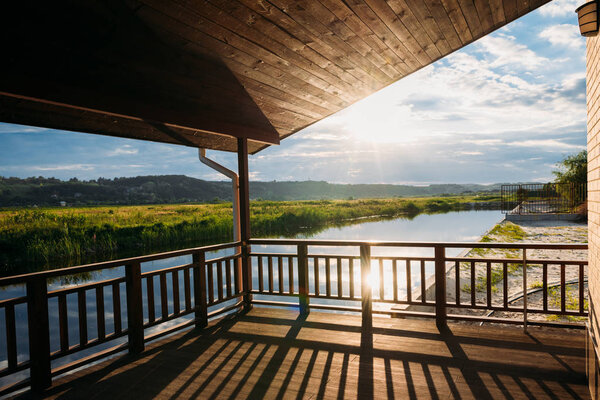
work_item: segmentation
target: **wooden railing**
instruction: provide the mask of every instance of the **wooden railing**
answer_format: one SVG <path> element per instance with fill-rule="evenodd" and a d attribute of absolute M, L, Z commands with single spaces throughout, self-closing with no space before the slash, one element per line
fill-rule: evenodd
<path fill-rule="evenodd" d="M 6 358 L 0 365 L 0 377 L 24 375 L 29 369 L 29 376 L 0 389 L 0 395 L 30 385 L 35 391 L 49 387 L 52 378 L 118 352 L 141 353 L 147 342 L 188 327 L 204 328 L 210 319 L 252 304 L 299 307 L 301 313 L 308 313 L 311 308 L 363 313 L 363 324 L 371 325 L 373 313 L 404 316 L 433 317 L 440 326 L 450 319 L 528 324 L 552 324 L 548 321 L 530 320 L 528 313 L 574 318 L 587 317 L 585 294 L 587 261 L 561 258 L 551 259 L 535 259 L 527 254 L 538 249 L 548 249 L 562 252 L 588 249 L 586 244 L 447 243 L 335 241 L 254 239 L 247 245 L 236 242 L 4 278 L 0 278 L 0 286 L 25 285 L 26 295 L 0 301 L 0 314 L 4 314 L 5 343 L 0 343 Z M 116 268 L 123 273 L 114 278 L 47 291 L 50 280 L 73 275 Z M 469 248 L 510 250 L 516 257 L 446 257 L 446 250 Z M 191 263 L 155 270 L 143 271 L 142 263 L 191 255 Z M 17 325 L 25 309 L 28 339 L 26 348 L 19 344 Z M 226 249 L 231 254 L 207 260 L 208 253 Z M 408 248 L 418 249 L 427 256 L 402 256 Z M 541 305 L 528 304 L 528 299 L 541 290 Z M 528 282 L 526 270 L 541 275 L 540 282 Z M 493 317 L 499 311 L 519 314 L 518 318 Z M 459 313 L 464 308 L 488 314 L 474 316 Z M 514 290 L 515 283 L 530 294 L 524 297 Z M 270 248 L 283 246 L 286 252 L 272 252 Z M 51 346 L 52 331 L 59 337 Z"/>

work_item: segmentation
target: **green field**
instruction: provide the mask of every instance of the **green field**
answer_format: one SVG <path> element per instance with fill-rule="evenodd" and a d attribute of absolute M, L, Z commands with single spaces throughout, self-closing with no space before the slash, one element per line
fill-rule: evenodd
<path fill-rule="evenodd" d="M 126 256 L 145 254 L 157 251 L 223 242 L 231 240 L 232 224 L 231 202 L 218 204 L 180 205 L 110 206 L 95 207 L 4 209 L 0 210 L 0 274 L 4 275 Z M 458 196 L 438 198 L 411 198 L 360 200 L 282 201 L 254 201 L 251 205 L 251 230 L 254 237 L 292 235 L 302 232 L 311 233 L 327 227 L 349 224 L 358 218 L 371 217 L 375 218 L 412 217 L 420 213 L 435 213 L 474 208 L 495 208 L 499 199 L 493 196 Z"/>

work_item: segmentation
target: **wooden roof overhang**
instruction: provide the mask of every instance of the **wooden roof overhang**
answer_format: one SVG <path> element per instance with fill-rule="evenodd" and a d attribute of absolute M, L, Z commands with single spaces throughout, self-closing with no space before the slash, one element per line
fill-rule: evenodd
<path fill-rule="evenodd" d="M 248 138 L 248 151 L 255 153 L 437 60 L 544 4 L 547 0 L 264 0 L 218 0 L 202 1 L 180 0 L 116 0 L 60 1 L 41 2 L 3 2 L 0 14 L 2 57 L 0 64 L 0 121 L 231 151 L 237 151 L 237 138 Z"/>

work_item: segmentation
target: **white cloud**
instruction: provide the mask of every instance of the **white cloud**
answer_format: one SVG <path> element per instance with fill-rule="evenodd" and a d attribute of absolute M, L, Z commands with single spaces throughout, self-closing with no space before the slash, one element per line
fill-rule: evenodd
<path fill-rule="evenodd" d="M 551 43 L 552 45 L 565 46 L 569 48 L 582 48 L 585 44 L 585 39 L 579 34 L 578 27 L 573 24 L 560 24 L 556 25 L 552 25 L 544 29 L 539 35 L 539 37 L 545 39 Z"/>
<path fill-rule="evenodd" d="M 544 148 L 551 151 L 565 151 L 580 150 L 586 147 L 583 145 L 579 145 L 566 143 L 562 141 L 554 139 L 544 139 L 540 140 L 524 140 L 516 141 L 511 143 L 507 143 L 508 146 L 525 147 L 540 148 Z"/>
<path fill-rule="evenodd" d="M 89 171 L 94 170 L 97 166 L 90 164 L 70 164 L 66 165 L 59 165 L 43 166 L 39 166 L 29 167 L 30 170 L 39 171 L 64 171 L 68 170 L 79 171 Z"/>
<path fill-rule="evenodd" d="M 503 34 L 496 34 L 498 35 L 486 36 L 477 42 L 478 47 L 489 56 L 495 57 L 491 64 L 494 67 L 509 66 L 519 66 L 528 70 L 534 70 L 542 66 L 550 60 L 546 58 L 538 55 L 526 46 L 517 42 L 515 37 Z"/>
<path fill-rule="evenodd" d="M 539 9 L 539 13 L 544 16 L 551 17 L 563 17 L 573 15 L 575 10 L 582 1 L 576 0 L 555 0 L 551 1 Z"/>
<path fill-rule="evenodd" d="M 110 151 L 105 155 L 109 157 L 121 155 L 133 155 L 138 153 L 138 149 L 134 148 L 130 145 L 124 145 L 114 149 L 113 151 Z"/>

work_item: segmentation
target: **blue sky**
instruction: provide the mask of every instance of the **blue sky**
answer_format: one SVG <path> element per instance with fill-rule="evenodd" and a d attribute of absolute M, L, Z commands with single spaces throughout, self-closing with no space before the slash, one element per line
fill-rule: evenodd
<path fill-rule="evenodd" d="M 555 0 L 524 17 L 340 112 L 251 157 L 249 163 L 252 180 L 323 180 L 342 183 L 393 183 L 418 184 L 441 183 L 482 183 L 550 180 L 556 163 L 567 155 L 584 149 L 586 144 L 585 73 L 585 40 L 579 36 L 574 10 L 581 3 L 573 0 Z M 211 180 L 223 180 L 221 176 L 199 163 L 195 149 L 178 146 L 5 124 L 0 124 L 0 175 L 21 177 L 38 176 L 87 179 L 156 174 L 181 174 Z M 209 150 L 209 156 L 235 169 L 235 155 Z"/>

